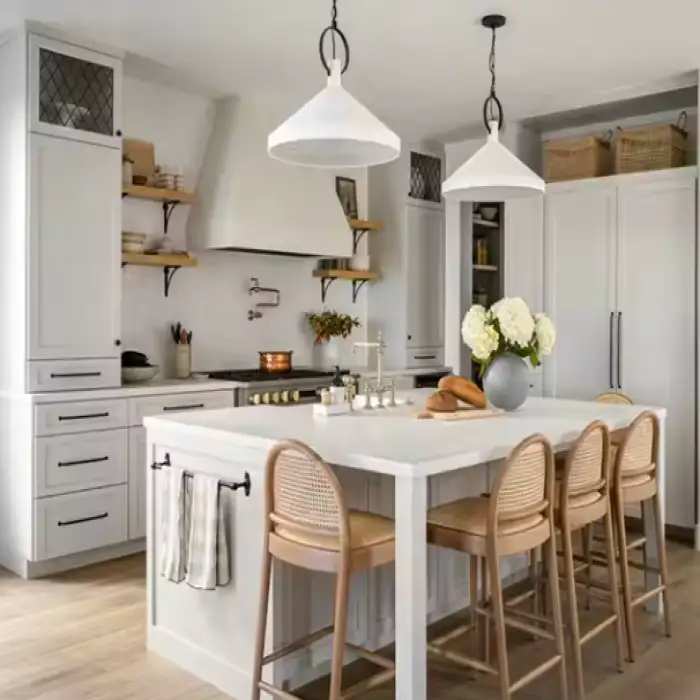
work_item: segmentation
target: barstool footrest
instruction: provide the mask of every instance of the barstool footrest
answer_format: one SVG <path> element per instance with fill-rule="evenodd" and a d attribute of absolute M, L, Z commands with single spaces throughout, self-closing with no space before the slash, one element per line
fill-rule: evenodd
<path fill-rule="evenodd" d="M 384 683 L 391 681 L 395 676 L 395 670 L 392 668 L 380 672 L 355 684 L 344 691 L 341 691 L 340 700 L 347 700 L 360 694 L 373 689 Z"/>
<path fill-rule="evenodd" d="M 613 615 L 607 618 L 581 636 L 580 643 L 582 645 L 595 637 L 617 621 L 617 615 Z"/>
<path fill-rule="evenodd" d="M 651 598 L 662 593 L 667 586 L 661 585 L 657 587 L 644 592 L 637 597 L 632 599 L 631 603 L 632 607 L 634 607 L 644 603 Z"/>
<path fill-rule="evenodd" d="M 381 667 L 392 670 L 395 669 L 395 664 L 392 660 L 353 644 L 345 642 L 345 647 L 356 655 Z"/>
<path fill-rule="evenodd" d="M 509 687 L 509 692 L 512 693 L 516 692 L 524 687 L 554 667 L 559 663 L 564 663 L 563 657 L 561 655 L 557 654 L 519 679 Z"/>
<path fill-rule="evenodd" d="M 269 684 L 261 680 L 258 684 L 259 688 L 263 690 L 269 694 L 282 700 L 302 700 L 297 696 L 293 695 L 283 690 Z"/>
<path fill-rule="evenodd" d="M 441 647 L 453 640 L 475 630 L 476 626 L 472 623 L 465 623 L 431 640 L 431 644 L 436 647 Z"/>
<path fill-rule="evenodd" d="M 486 673 L 494 676 L 498 676 L 498 670 L 489 664 L 472 658 L 460 653 L 443 649 L 432 644 L 428 644 L 428 651 L 438 656 L 458 664 L 480 672 Z"/>
<path fill-rule="evenodd" d="M 291 643 L 272 653 L 264 657 L 262 663 L 263 666 L 280 659 L 307 646 L 332 633 L 334 629 L 332 625 L 323 628 Z"/>

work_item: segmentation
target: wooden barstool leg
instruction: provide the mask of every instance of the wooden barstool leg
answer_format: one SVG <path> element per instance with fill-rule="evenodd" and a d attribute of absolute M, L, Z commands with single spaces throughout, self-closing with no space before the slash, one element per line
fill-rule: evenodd
<path fill-rule="evenodd" d="M 266 535 L 265 540 L 261 579 L 258 608 L 258 615 L 256 635 L 253 677 L 253 685 L 251 693 L 251 700 L 260 700 L 260 689 L 259 684 L 262 678 L 262 664 L 264 656 L 265 637 L 269 600 L 269 590 L 271 574 L 272 557 L 268 549 L 268 539 Z"/>
<path fill-rule="evenodd" d="M 479 604 L 478 581 L 478 571 L 479 561 L 477 556 L 469 555 L 469 569 L 470 589 L 469 593 L 470 611 L 470 621 L 473 628 L 473 633 L 477 646 L 479 645 L 481 625 L 481 616 L 477 614 L 476 609 Z M 477 670 L 473 670 L 472 675 L 475 679 L 478 675 Z M 479 657 L 479 651 L 474 656 Z"/>
<path fill-rule="evenodd" d="M 530 577 L 530 584 L 532 585 L 534 593 L 533 600 L 533 614 L 540 616 L 541 614 L 541 587 L 539 579 L 539 548 L 535 548 L 529 552 L 530 567 L 529 571 Z"/>
<path fill-rule="evenodd" d="M 664 612 L 665 631 L 668 638 L 672 635 L 671 618 L 668 591 L 668 575 L 665 538 L 663 537 L 664 527 L 661 511 L 660 498 L 658 491 L 653 498 L 653 506 L 657 536 L 658 548 L 658 558 L 661 582 L 663 586 L 662 597 Z"/>
<path fill-rule="evenodd" d="M 587 564 L 585 577 L 586 583 L 586 592 L 584 602 L 585 610 L 591 610 L 591 590 L 592 570 L 593 566 L 592 561 L 592 555 L 591 551 L 592 547 L 592 528 L 590 524 L 581 529 L 582 548 L 582 552 Z"/>
<path fill-rule="evenodd" d="M 571 635 L 571 643 L 574 662 L 574 673 L 577 697 L 581 700 L 585 699 L 585 693 L 583 675 L 583 666 L 581 648 L 580 630 L 578 614 L 573 553 L 572 533 L 568 526 L 564 523 L 562 527 L 562 538 L 569 619 L 569 624 Z M 584 543 L 588 535 L 583 528 L 580 532 Z"/>
<path fill-rule="evenodd" d="M 484 616 L 482 620 L 482 634 L 481 638 L 482 650 L 482 660 L 489 665 L 490 662 L 490 648 L 491 650 L 490 634 L 491 620 L 490 616 Z M 480 558 L 481 574 L 481 599 L 483 608 L 488 610 L 489 590 L 489 568 L 486 558 Z"/>
<path fill-rule="evenodd" d="M 490 575 L 492 591 L 492 608 L 494 616 L 494 627 L 497 649 L 497 663 L 499 672 L 500 694 L 501 700 L 510 700 L 511 696 L 508 664 L 505 617 L 500 574 L 499 556 L 491 553 L 488 559 L 488 565 Z"/>
<path fill-rule="evenodd" d="M 560 685 L 560 700 L 568 700 L 567 677 L 565 658 L 565 646 L 559 590 L 556 540 L 553 530 L 551 538 L 545 543 L 546 555 L 543 550 L 543 558 L 547 563 L 549 581 L 550 603 L 554 625 L 554 632 L 557 651 L 561 658 L 559 665 Z"/>
<path fill-rule="evenodd" d="M 624 616 L 626 635 L 628 659 L 632 663 L 636 657 L 633 622 L 632 596 L 625 528 L 624 505 L 621 496 L 617 491 L 614 501 L 614 506 L 618 544 L 620 572 L 622 581 L 622 592 Z"/>
<path fill-rule="evenodd" d="M 624 634 L 620 604 L 619 586 L 617 572 L 617 566 L 612 516 L 611 509 L 609 508 L 604 518 L 605 540 L 609 582 L 613 612 L 616 616 L 615 628 L 616 642 L 617 665 L 619 673 L 624 671 Z"/>
<path fill-rule="evenodd" d="M 330 686 L 329 691 L 329 700 L 341 700 L 341 691 L 343 660 L 346 639 L 348 596 L 350 576 L 350 568 L 347 556 L 342 562 L 336 580 L 334 622 L 332 658 Z"/>

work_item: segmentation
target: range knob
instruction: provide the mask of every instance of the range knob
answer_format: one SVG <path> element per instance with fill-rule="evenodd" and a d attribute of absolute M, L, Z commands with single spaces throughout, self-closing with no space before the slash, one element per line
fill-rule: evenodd
<path fill-rule="evenodd" d="M 272 401 L 275 405 L 280 403 L 280 396 L 279 392 L 273 392 L 271 396 Z"/>
<path fill-rule="evenodd" d="M 265 404 L 270 404 L 271 397 L 269 392 L 266 392 L 262 394 L 262 403 Z"/>
<path fill-rule="evenodd" d="M 256 405 L 259 405 L 261 402 L 261 398 L 260 394 L 253 394 L 249 399 L 249 403 Z"/>
<path fill-rule="evenodd" d="M 300 399 L 300 393 L 298 390 L 294 390 L 291 394 L 291 401 L 294 402 L 298 402 Z"/>
<path fill-rule="evenodd" d="M 281 402 L 284 403 L 288 403 L 290 400 L 290 392 L 287 390 L 285 390 L 281 392 Z"/>

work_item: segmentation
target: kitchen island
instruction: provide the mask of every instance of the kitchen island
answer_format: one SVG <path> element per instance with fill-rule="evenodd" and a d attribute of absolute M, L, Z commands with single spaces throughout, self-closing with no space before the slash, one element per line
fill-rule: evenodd
<path fill-rule="evenodd" d="M 147 418 L 149 462 L 162 462 L 167 452 L 170 463 L 189 471 L 215 474 L 228 481 L 242 481 L 248 472 L 252 486 L 249 498 L 242 491 L 221 493 L 229 502 L 229 538 L 231 549 L 232 583 L 213 592 L 198 591 L 159 577 L 159 558 L 162 533 L 161 471 L 151 471 L 149 480 L 148 557 L 148 646 L 152 649 L 239 700 L 250 697 L 262 551 L 264 465 L 267 452 L 280 439 L 295 438 L 307 443 L 337 468 L 349 505 L 394 516 L 396 527 L 395 577 L 390 567 L 353 578 L 349 617 L 349 639 L 375 649 L 396 639 L 396 697 L 405 700 L 426 700 L 426 624 L 468 604 L 465 558 L 454 552 L 430 552 L 425 540 L 427 508 L 487 489 L 495 467 L 519 441 L 534 433 L 542 433 L 559 449 L 566 449 L 591 420 L 600 419 L 612 429 L 625 428 L 645 407 L 531 398 L 519 411 L 487 419 L 452 423 L 414 419 L 416 408 L 422 406 L 429 389 L 409 393 L 415 405 L 314 420 L 311 406 L 277 407 L 250 407 Z M 331 578 L 277 564 L 274 569 L 267 637 L 268 647 L 274 649 L 328 623 L 332 613 Z M 322 644 L 271 667 L 268 678 L 277 685 L 289 680 L 295 686 L 327 671 L 329 648 Z M 664 409 L 654 409 L 660 419 L 660 491 L 664 494 Z M 648 524 L 648 557 L 654 566 L 656 531 Z M 503 574 L 512 577 L 525 567 L 525 560 L 514 558 Z"/>

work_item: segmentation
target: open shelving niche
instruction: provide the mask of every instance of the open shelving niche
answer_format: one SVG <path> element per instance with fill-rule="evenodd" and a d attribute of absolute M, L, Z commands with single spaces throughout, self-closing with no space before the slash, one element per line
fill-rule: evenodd
<path fill-rule="evenodd" d="M 164 234 L 167 235 L 170 218 L 175 207 L 179 204 L 189 204 L 195 202 L 195 193 L 188 191 L 172 190 L 148 186 L 123 184 L 122 189 L 122 198 L 129 197 L 162 203 L 163 213 L 163 226 Z M 188 253 L 162 253 L 144 254 L 122 253 L 122 268 L 128 265 L 163 267 L 164 283 L 164 297 L 168 297 L 173 277 L 178 270 L 183 267 L 193 267 L 197 265 L 196 259 Z"/>
<path fill-rule="evenodd" d="M 504 294 L 503 257 L 504 248 L 503 230 L 504 208 L 503 204 L 489 204 L 489 206 L 498 206 L 497 215 L 491 219 L 484 218 L 480 213 L 482 203 L 473 203 L 472 230 L 472 303 L 479 303 L 488 307 L 500 299 Z M 484 241 L 487 249 L 487 257 L 485 262 L 478 263 L 476 250 L 478 241 Z M 481 386 L 481 379 L 478 375 L 480 366 L 472 361 L 472 379 Z"/>
<path fill-rule="evenodd" d="M 359 291 L 367 282 L 379 280 L 381 276 L 379 271 L 365 270 L 327 269 L 319 268 L 313 271 L 313 276 L 321 280 L 321 299 L 324 304 L 328 290 L 331 284 L 337 279 L 348 280 L 352 282 L 352 303 L 356 302 Z M 369 232 L 376 232 L 381 231 L 383 226 L 381 222 L 356 219 L 348 219 L 348 223 L 352 231 L 353 239 L 353 255 L 357 253 L 359 243 L 364 235 Z"/>

